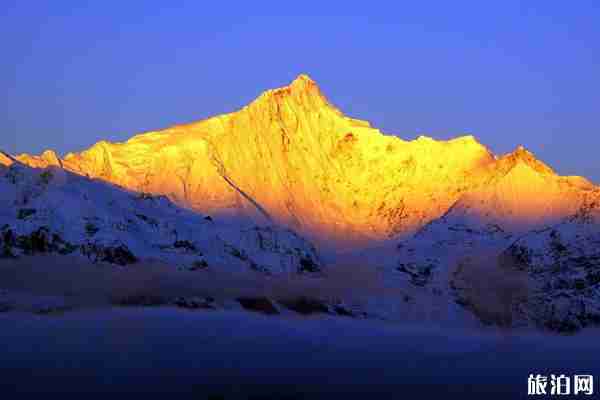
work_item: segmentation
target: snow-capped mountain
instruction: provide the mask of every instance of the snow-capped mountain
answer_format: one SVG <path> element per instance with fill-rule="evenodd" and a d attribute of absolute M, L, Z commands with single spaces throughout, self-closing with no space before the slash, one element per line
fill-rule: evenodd
<path fill-rule="evenodd" d="M 248 216 L 259 222 L 271 220 L 315 240 L 322 247 L 330 245 L 353 247 L 412 232 L 445 212 L 465 190 L 480 183 L 485 177 L 487 164 L 494 163 L 494 156 L 470 135 L 449 141 L 436 141 L 424 136 L 411 142 L 383 134 L 368 123 L 345 116 L 326 99 L 314 81 L 302 74 L 288 86 L 264 92 L 254 101 L 239 111 L 188 124 L 138 135 L 123 143 L 100 142 L 82 153 L 71 153 L 61 159 L 50 150 L 40 156 L 20 155 L 19 160 L 31 166 L 61 165 L 72 172 L 107 181 L 136 191 L 166 196 L 177 204 L 211 215 Z"/>
<path fill-rule="evenodd" d="M 409 235 L 446 213 L 461 200 L 472 217 L 479 212 L 476 204 L 485 203 L 489 209 L 498 201 L 497 219 L 523 225 L 523 230 L 541 220 L 559 219 L 573 213 L 580 201 L 577 188 L 589 186 L 582 178 L 557 178 L 552 171 L 523 148 L 503 157 L 497 157 L 470 135 L 447 141 L 438 141 L 425 137 L 410 141 L 383 134 L 367 122 L 346 117 L 326 99 L 315 82 L 305 75 L 301 75 L 288 86 L 264 92 L 253 102 L 239 111 L 188 124 L 138 135 L 123 143 L 100 142 L 82 153 L 69 153 L 63 160 L 50 150 L 39 156 L 21 155 L 17 159 L 31 166 L 57 165 L 78 174 L 104 180 L 135 191 L 166 196 L 177 204 L 206 214 L 253 218 L 257 222 L 272 221 L 312 238 L 322 247 L 334 244 L 351 248 Z M 561 197 L 567 197 L 546 206 L 547 196 Z M 528 209 L 523 208 L 522 199 L 527 199 Z M 491 184 L 495 191 L 486 190 Z"/>
<path fill-rule="evenodd" d="M 583 178 L 559 176 L 524 149 L 520 148 L 513 153 L 499 158 L 489 179 L 481 186 L 462 195 L 443 216 L 429 223 L 412 236 L 398 244 L 399 265 L 395 268 L 414 284 L 448 296 L 460 302 L 467 302 L 460 284 L 455 284 L 458 275 L 480 274 L 480 279 L 496 279 L 498 271 L 507 276 L 524 272 L 523 283 L 527 285 L 527 299 L 520 299 L 518 307 L 512 311 L 515 323 L 529 323 L 563 331 L 574 330 L 600 321 L 600 294 L 597 275 L 600 270 L 600 258 L 595 258 L 600 230 L 600 219 L 594 217 L 596 208 L 600 201 L 600 190 Z"/>
<path fill-rule="evenodd" d="M 520 238 L 504 251 L 503 256 L 510 259 L 517 267 L 527 271 L 535 285 L 527 312 L 534 318 L 549 328 L 564 331 L 573 331 L 586 326 L 600 323 L 600 193 L 596 192 L 594 197 L 584 204 L 575 215 L 559 224 L 536 231 L 531 232 Z"/>
<path fill-rule="evenodd" d="M 63 254 L 80 254 L 93 260 L 125 265 L 143 259 L 154 259 L 177 267 L 197 269 L 210 268 L 271 274 L 316 271 L 321 267 L 315 248 L 306 240 L 289 230 L 267 226 L 258 227 L 248 220 L 228 220 L 201 215 L 175 205 L 165 197 L 133 192 L 118 188 L 108 183 L 71 173 L 59 167 L 33 168 L 26 166 L 3 155 L 4 165 L 0 164 L 0 255 L 4 257 L 51 252 Z"/>
<path fill-rule="evenodd" d="M 507 155 L 495 155 L 471 135 L 441 142 L 424 136 L 411 141 L 384 134 L 363 121 L 345 116 L 325 98 L 316 83 L 303 74 L 286 87 L 266 91 L 242 110 L 200 121 L 136 135 L 124 143 L 99 142 L 85 151 L 60 157 L 51 149 L 38 156 L 0 154 L 0 164 L 6 165 L 2 173 L 0 224 L 6 253 L 27 250 L 44 235 L 43 245 L 60 252 L 76 250 L 88 256 L 120 260 L 144 256 L 171 263 L 273 272 L 317 270 L 321 262 L 306 236 L 321 251 L 347 252 L 344 262 L 361 263 L 382 269 L 387 283 L 414 299 L 435 299 L 441 305 L 456 304 L 484 319 L 495 320 L 484 312 L 472 286 L 510 276 L 503 292 L 527 291 L 526 299 L 502 295 L 493 301 L 511 305 L 499 313 L 512 315 L 509 324 L 529 323 L 560 330 L 573 330 L 599 321 L 600 293 L 596 252 L 600 219 L 595 217 L 600 199 L 600 189 L 584 178 L 559 175 L 521 146 Z M 522 279 L 528 289 L 519 286 Z"/>

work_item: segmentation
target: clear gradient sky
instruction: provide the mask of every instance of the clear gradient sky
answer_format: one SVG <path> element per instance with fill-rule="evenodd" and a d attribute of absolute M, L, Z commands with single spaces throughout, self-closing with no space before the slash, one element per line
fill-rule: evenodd
<path fill-rule="evenodd" d="M 300 73 L 310 74 L 333 103 L 348 115 L 367 120 L 385 132 L 408 139 L 424 134 L 440 139 L 470 133 L 497 153 L 507 152 L 522 144 L 563 174 L 585 175 L 600 183 L 600 1 L 391 1 L 246 1 L 118 1 L 4 0 L 0 6 L 0 36 L 2 55 L 0 66 L 0 147 L 11 153 L 37 153 L 49 147 L 61 153 L 82 149 L 99 140 L 122 141 L 136 133 L 200 119 L 240 108 L 266 89 L 285 85 Z"/>

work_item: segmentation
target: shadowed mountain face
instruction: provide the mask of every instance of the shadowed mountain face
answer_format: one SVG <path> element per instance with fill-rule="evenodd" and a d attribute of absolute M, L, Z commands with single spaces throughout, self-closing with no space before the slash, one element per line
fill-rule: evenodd
<path fill-rule="evenodd" d="M 135 191 L 165 196 L 178 204 L 209 215 L 250 218 L 258 222 L 274 222 L 290 228 L 310 238 L 321 247 L 356 248 L 408 236 L 440 217 L 454 219 L 457 224 L 493 225 L 507 231 L 524 231 L 558 221 L 575 213 L 595 188 L 583 178 L 559 176 L 523 148 L 498 158 L 471 136 L 460 137 L 449 141 L 436 141 L 424 136 L 412 141 L 385 135 L 365 122 L 347 117 L 328 102 L 314 81 L 302 74 L 288 86 L 264 92 L 254 101 L 239 111 L 193 123 L 138 135 L 123 143 L 100 142 L 87 150 L 61 159 L 49 150 L 40 156 L 20 155 L 18 160 L 34 167 L 57 165 L 75 173 L 101 179 Z"/>
<path fill-rule="evenodd" d="M 186 270 L 212 269 L 227 271 L 258 273 L 262 275 L 313 272 L 319 270 L 319 262 L 314 246 L 293 232 L 275 227 L 259 227 L 251 225 L 248 220 L 224 219 L 217 221 L 186 209 L 180 208 L 163 196 L 154 196 L 127 191 L 106 183 L 71 173 L 59 167 L 31 168 L 16 161 L 8 167 L 0 164 L 0 258 L 14 259 L 22 255 L 54 253 L 61 255 L 81 255 L 93 262 L 103 262 L 120 265 L 134 264 L 139 260 L 150 260 Z"/>

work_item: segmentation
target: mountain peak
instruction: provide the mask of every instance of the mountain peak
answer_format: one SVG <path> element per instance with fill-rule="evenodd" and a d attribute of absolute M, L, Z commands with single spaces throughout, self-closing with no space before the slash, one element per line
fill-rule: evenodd
<path fill-rule="evenodd" d="M 56 153 L 55 151 L 48 149 L 49 150 L 45 150 L 41 155 L 41 158 L 46 161 L 49 165 L 53 165 L 57 166 L 61 165 L 61 161 L 59 157 Z"/>
<path fill-rule="evenodd" d="M 307 75 L 308 74 L 303 74 L 300 74 L 294 79 L 290 85 L 290 86 L 303 87 L 307 85 L 316 85 L 316 82 Z"/>
<path fill-rule="evenodd" d="M 40 155 L 33 155 L 26 153 L 21 154 L 16 156 L 15 159 L 23 163 L 35 168 L 45 168 L 51 166 L 56 166 L 63 168 L 62 161 L 56 153 L 52 150 L 46 150 Z"/>
<path fill-rule="evenodd" d="M 514 151 L 504 155 L 499 160 L 500 166 L 506 167 L 510 170 L 516 166 L 523 164 L 529 167 L 539 173 L 550 175 L 555 175 L 555 172 L 549 166 L 537 159 L 535 155 L 529 151 L 523 146 L 519 145 Z"/>
<path fill-rule="evenodd" d="M 529 158 L 533 157 L 535 158 L 533 154 L 529 151 L 522 145 L 518 145 L 517 148 L 511 153 L 520 158 Z"/>
<path fill-rule="evenodd" d="M 336 113 L 341 113 L 327 99 L 322 93 L 317 83 L 306 74 L 299 74 L 292 82 L 285 86 L 265 91 L 253 102 L 248 107 L 253 108 L 258 107 L 262 109 L 265 108 L 269 110 L 278 109 L 283 103 L 292 104 L 306 111 L 313 111 L 320 110 L 324 108 L 334 109 Z"/>
<path fill-rule="evenodd" d="M 64 165 L 65 170 L 111 183 L 129 190 L 167 196 L 177 204 L 205 214 L 265 223 L 265 219 L 302 233 L 326 246 L 360 246 L 373 240 L 382 241 L 398 235 L 408 235 L 440 216 L 467 193 L 476 192 L 469 206 L 482 199 L 492 205 L 482 209 L 484 213 L 501 205 L 503 210 L 493 215 L 513 215 L 524 201 L 527 213 L 537 215 L 548 210 L 537 201 L 581 188 L 588 189 L 584 182 L 560 178 L 548 167 L 522 146 L 507 154 L 497 157 L 471 135 L 439 141 L 423 135 L 411 141 L 385 135 L 365 122 L 346 116 L 326 99 L 313 79 L 301 73 L 285 86 L 264 91 L 258 98 L 237 111 L 221 116 L 139 135 L 122 143 L 99 142 L 82 152 L 66 155 L 62 161 L 53 151 L 39 156 L 19 156 L 17 160 L 34 167 L 46 167 L 52 164 Z M 480 188 L 489 186 L 490 190 L 481 192 Z M 570 204 L 577 204 L 576 200 L 564 200 Z M 493 200 L 498 193 L 502 201 Z"/>
<path fill-rule="evenodd" d="M 304 94 L 311 96 L 311 95 L 315 95 L 319 97 L 323 97 L 319 87 L 315 81 L 310 78 L 307 74 L 300 74 L 287 86 L 283 87 L 279 89 L 275 89 L 276 92 L 287 92 L 292 95 L 296 95 L 296 96 Z"/>

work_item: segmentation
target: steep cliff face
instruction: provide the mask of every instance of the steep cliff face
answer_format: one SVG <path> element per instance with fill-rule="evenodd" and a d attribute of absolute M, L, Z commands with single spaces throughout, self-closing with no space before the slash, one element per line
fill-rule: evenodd
<path fill-rule="evenodd" d="M 489 210 L 494 211 L 491 220 L 506 220 L 512 225 L 536 223 L 549 217 L 560 218 L 573 212 L 579 204 L 579 191 L 586 183 L 576 179 L 561 178 L 523 149 L 499 159 L 471 136 L 439 142 L 423 136 L 411 141 L 385 135 L 365 122 L 347 117 L 327 101 L 314 81 L 302 74 L 288 86 L 265 92 L 249 105 L 236 112 L 193 123 L 138 135 L 124 143 L 99 142 L 88 150 L 59 159 L 53 152 L 46 152 L 41 156 L 20 155 L 17 159 L 32 166 L 60 165 L 73 172 L 104 180 L 140 192 L 165 195 L 178 204 L 210 215 L 248 217 L 258 222 L 272 221 L 291 228 L 313 239 L 322 246 L 332 245 L 354 247 L 411 234 L 452 209 L 478 218 Z"/>

